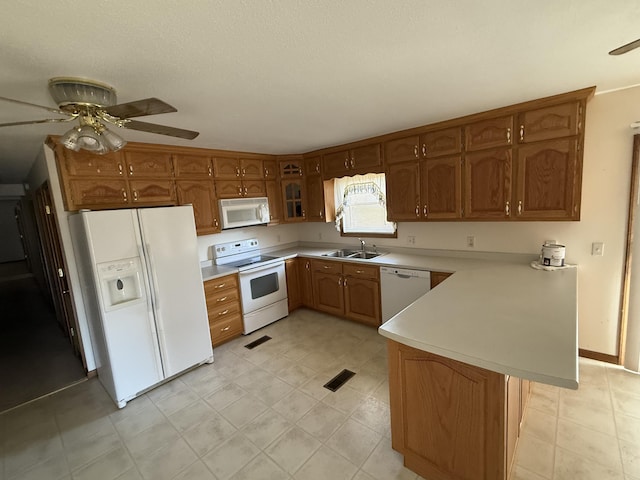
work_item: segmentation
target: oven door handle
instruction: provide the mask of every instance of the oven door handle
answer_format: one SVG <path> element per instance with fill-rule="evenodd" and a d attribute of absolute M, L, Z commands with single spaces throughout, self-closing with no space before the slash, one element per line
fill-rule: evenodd
<path fill-rule="evenodd" d="M 242 271 L 238 272 L 242 275 L 252 275 L 255 273 L 270 269 L 278 268 L 284 266 L 284 261 L 272 263 L 269 264 L 264 266 L 260 266 Z"/>

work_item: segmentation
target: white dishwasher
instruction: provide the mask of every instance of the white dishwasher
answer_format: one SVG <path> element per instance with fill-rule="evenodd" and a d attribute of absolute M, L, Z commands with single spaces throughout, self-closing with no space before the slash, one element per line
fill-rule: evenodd
<path fill-rule="evenodd" d="M 384 323 L 430 290 L 430 272 L 426 271 L 388 267 L 380 267 L 382 314 L 382 322 Z"/>

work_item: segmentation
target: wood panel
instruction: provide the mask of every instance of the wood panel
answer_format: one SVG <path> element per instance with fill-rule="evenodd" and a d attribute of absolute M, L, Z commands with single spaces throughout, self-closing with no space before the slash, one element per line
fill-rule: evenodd
<path fill-rule="evenodd" d="M 255 159 L 239 158 L 241 175 L 244 180 L 260 180 L 264 179 L 264 174 L 263 163 L 261 159 Z"/>
<path fill-rule="evenodd" d="M 243 325 L 241 312 L 238 274 L 233 274 L 222 277 L 205 281 L 204 286 L 212 345 L 217 346 L 241 335 L 243 330 Z"/>
<path fill-rule="evenodd" d="M 383 171 L 382 161 L 381 144 L 379 143 L 372 143 L 374 144 L 365 145 L 351 149 L 350 152 L 350 162 L 349 162 L 351 174 L 378 173 Z"/>
<path fill-rule="evenodd" d="M 465 170 L 464 177 L 465 201 L 464 214 L 465 218 L 488 219 L 509 219 L 512 213 L 511 196 L 511 187 L 512 165 L 511 149 L 505 148 L 503 149 L 488 150 L 465 154 Z"/>
<path fill-rule="evenodd" d="M 420 219 L 421 212 L 420 205 L 420 166 L 418 162 L 411 162 L 388 165 L 385 179 L 386 183 L 387 199 L 387 217 L 389 221 L 414 221 Z"/>
<path fill-rule="evenodd" d="M 241 175 L 239 160 L 237 158 L 221 157 L 214 157 L 212 160 L 215 179 L 227 180 L 240 179 Z"/>
<path fill-rule="evenodd" d="M 276 160 L 263 160 L 263 166 L 264 176 L 265 180 L 278 180 L 278 166 Z"/>
<path fill-rule="evenodd" d="M 335 315 L 340 316 L 344 316 L 344 291 L 342 281 L 342 276 L 338 274 L 323 273 L 315 270 L 312 274 L 313 282 L 313 287 L 314 307 L 319 310 Z"/>
<path fill-rule="evenodd" d="M 299 277 L 299 267 L 297 258 L 294 258 L 285 260 L 285 269 L 287 285 L 288 305 L 289 313 L 302 306 L 302 294 L 301 283 Z"/>
<path fill-rule="evenodd" d="M 420 139 L 421 145 L 421 154 L 422 158 L 433 158 L 443 156 L 448 156 L 460 153 L 462 149 L 462 129 L 459 127 L 447 128 L 449 129 L 438 130 L 421 135 Z"/>
<path fill-rule="evenodd" d="M 58 162 L 62 164 L 65 172 L 69 175 L 74 176 L 101 177 L 124 177 L 124 163 L 121 152 L 111 152 L 104 155 L 98 155 L 84 151 L 75 152 L 58 145 L 55 149 Z"/>
<path fill-rule="evenodd" d="M 419 157 L 419 147 L 418 147 L 420 139 L 418 135 L 414 135 L 406 137 L 395 139 L 384 143 L 384 159 L 386 164 L 388 165 L 401 162 L 405 162 L 418 159 Z"/>
<path fill-rule="evenodd" d="M 306 214 L 307 212 L 307 221 L 312 222 L 325 222 L 326 219 L 325 214 L 325 205 L 324 184 L 323 179 L 320 175 L 306 176 L 306 185 L 307 207 Z"/>
<path fill-rule="evenodd" d="M 325 154 L 322 158 L 323 177 L 328 179 L 333 178 L 338 178 L 349 175 L 350 162 L 351 160 L 348 150 L 346 150 Z"/>
<path fill-rule="evenodd" d="M 311 260 L 307 258 L 300 258 L 298 263 L 299 271 L 298 271 L 301 284 L 302 300 L 302 305 L 308 307 L 314 307 L 313 286 Z"/>
<path fill-rule="evenodd" d="M 132 205 L 140 204 L 148 206 L 151 205 L 175 205 L 177 202 L 177 198 L 174 181 L 170 180 L 154 179 L 130 180 L 128 181 L 131 194 L 131 199 Z"/>
<path fill-rule="evenodd" d="M 77 210 L 83 208 L 117 208 L 129 206 L 130 200 L 127 183 L 125 179 L 97 179 L 99 180 L 75 178 L 69 181 L 69 188 L 72 205 L 68 205 L 68 209 Z"/>
<path fill-rule="evenodd" d="M 211 158 L 209 156 L 197 155 L 176 154 L 172 156 L 175 175 L 178 178 L 213 178 L 213 170 Z"/>
<path fill-rule="evenodd" d="M 352 276 L 345 276 L 344 281 L 344 304 L 345 314 L 348 318 L 374 326 L 379 326 L 381 323 L 381 307 L 380 284 L 378 281 Z"/>
<path fill-rule="evenodd" d="M 284 220 L 287 222 L 298 222 L 305 221 L 306 217 L 306 208 L 304 192 L 304 180 L 301 176 L 297 178 L 286 178 L 281 181 L 281 185 L 283 208 Z"/>
<path fill-rule="evenodd" d="M 170 152 L 166 152 L 150 150 L 145 150 L 125 149 L 122 150 L 126 166 L 126 172 L 128 177 L 156 177 L 169 179 L 173 177 L 172 160 L 172 156 Z"/>
<path fill-rule="evenodd" d="M 570 102 L 543 108 L 524 111 L 519 117 L 519 138 L 520 143 L 528 143 L 551 139 L 576 135 L 579 133 L 581 126 L 580 116 L 581 110 L 581 102 L 575 101 Z"/>
<path fill-rule="evenodd" d="M 422 213 L 423 217 L 430 220 L 449 219 L 454 219 L 462 217 L 462 157 L 457 155 L 452 157 L 434 158 L 421 162 L 421 189 Z"/>
<path fill-rule="evenodd" d="M 431 271 L 430 274 L 430 288 L 432 289 L 434 288 L 445 280 L 450 276 L 453 274 L 448 272 L 443 272 Z"/>
<path fill-rule="evenodd" d="M 220 232 L 219 216 L 217 199 L 215 195 L 214 185 L 212 180 L 182 180 L 176 180 L 176 186 L 178 205 L 186 205 L 191 204 L 193 208 L 197 234 L 200 235 L 216 233 Z"/>
<path fill-rule="evenodd" d="M 260 180 L 253 180 L 243 179 L 242 184 L 243 196 L 248 197 L 262 197 L 266 196 L 266 186 L 264 181 Z"/>
<path fill-rule="evenodd" d="M 268 200 L 270 216 L 270 223 L 276 224 L 281 222 L 283 220 L 282 201 L 279 181 L 265 180 L 265 189 Z"/>
<path fill-rule="evenodd" d="M 217 180 L 216 178 L 215 184 L 216 194 L 219 199 L 235 198 L 239 198 L 243 196 L 243 186 L 241 180 Z"/>

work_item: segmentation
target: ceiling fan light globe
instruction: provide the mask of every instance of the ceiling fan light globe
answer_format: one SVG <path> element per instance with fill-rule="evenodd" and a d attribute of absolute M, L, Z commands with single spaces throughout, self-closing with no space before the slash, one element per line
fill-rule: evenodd
<path fill-rule="evenodd" d="M 78 139 L 80 132 L 80 127 L 74 127 L 65 133 L 60 139 L 60 143 L 66 148 L 77 152 L 81 149 Z"/>
<path fill-rule="evenodd" d="M 89 151 L 96 152 L 100 150 L 105 146 L 102 141 L 99 134 L 95 130 L 92 126 L 88 125 L 84 125 L 78 129 L 78 136 L 77 141 L 81 148 Z"/>
<path fill-rule="evenodd" d="M 104 144 L 108 147 L 110 151 L 117 151 L 121 149 L 125 146 L 127 142 L 122 138 L 118 135 L 111 131 L 105 128 L 101 133 L 102 140 Z"/>

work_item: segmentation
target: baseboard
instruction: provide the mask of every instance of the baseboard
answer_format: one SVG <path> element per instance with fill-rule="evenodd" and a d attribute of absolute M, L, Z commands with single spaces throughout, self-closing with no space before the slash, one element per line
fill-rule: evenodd
<path fill-rule="evenodd" d="M 92 378 L 97 377 L 97 369 L 93 369 L 95 370 L 88 371 L 86 375 L 87 375 L 87 379 L 91 379 Z"/>
<path fill-rule="evenodd" d="M 579 356 L 586 358 L 614 364 L 619 365 L 619 360 L 618 356 L 614 355 L 605 354 L 588 350 L 583 349 L 579 349 Z"/>

